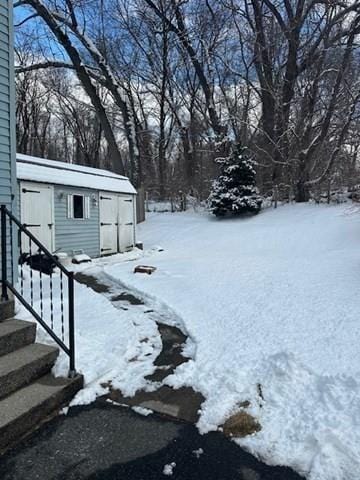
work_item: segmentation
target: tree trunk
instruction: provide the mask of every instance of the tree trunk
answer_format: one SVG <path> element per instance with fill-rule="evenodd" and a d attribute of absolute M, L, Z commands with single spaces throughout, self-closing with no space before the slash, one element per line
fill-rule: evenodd
<path fill-rule="evenodd" d="M 297 203 L 301 203 L 308 202 L 310 198 L 310 193 L 309 188 L 306 184 L 306 182 L 301 179 L 296 183 L 296 188 L 295 199 Z"/>

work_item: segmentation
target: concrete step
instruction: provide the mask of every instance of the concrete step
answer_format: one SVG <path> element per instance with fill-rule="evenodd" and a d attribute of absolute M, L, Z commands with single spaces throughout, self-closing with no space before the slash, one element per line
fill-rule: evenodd
<path fill-rule="evenodd" d="M 0 323 L 0 357 L 30 344 L 34 343 L 36 335 L 36 324 L 31 322 L 24 321 L 20 320 L 12 319 Z"/>
<path fill-rule="evenodd" d="M 1 301 L 0 299 L 0 322 L 1 322 L 8 319 L 13 317 L 14 315 L 14 302 L 13 300 Z"/>
<path fill-rule="evenodd" d="M 50 371 L 57 357 L 59 352 L 58 348 L 51 346 L 39 344 L 32 344 L 0 357 L 0 399 L 6 396 Z"/>
<path fill-rule="evenodd" d="M 37 428 L 52 415 L 58 412 L 59 409 L 70 401 L 73 397 L 83 386 L 83 377 L 79 375 L 72 379 L 64 378 L 55 378 L 51 374 L 47 374 L 28 385 L 13 393 L 0 401 L 0 452 L 1 454 L 23 436 L 30 433 Z"/>

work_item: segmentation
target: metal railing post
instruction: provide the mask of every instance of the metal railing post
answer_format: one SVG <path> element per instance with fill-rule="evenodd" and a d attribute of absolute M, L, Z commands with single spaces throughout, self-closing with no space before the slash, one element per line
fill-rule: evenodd
<path fill-rule="evenodd" d="M 69 304 L 68 306 L 69 310 L 68 315 L 69 313 L 69 348 L 70 352 L 69 359 L 70 366 L 69 371 L 69 377 L 73 378 L 76 374 L 75 363 L 75 333 L 74 328 L 75 330 L 74 321 L 74 273 L 69 271 L 68 278 L 68 300 Z"/>
<path fill-rule="evenodd" d="M 1 205 L 1 266 L 2 276 L 1 280 L 2 288 L 1 298 L 3 301 L 7 301 L 9 297 L 8 298 L 7 285 L 7 242 L 6 219 L 6 209 L 5 205 Z"/>

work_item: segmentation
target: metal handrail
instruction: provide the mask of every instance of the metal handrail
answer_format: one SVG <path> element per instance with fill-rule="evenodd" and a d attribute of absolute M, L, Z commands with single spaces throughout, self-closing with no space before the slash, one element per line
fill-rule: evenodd
<path fill-rule="evenodd" d="M 75 364 L 75 335 L 74 312 L 74 274 L 63 266 L 58 260 L 7 208 L 6 205 L 1 205 L 1 261 L 2 281 L 1 296 L 2 300 L 8 300 L 8 290 L 10 290 L 13 294 L 31 314 L 57 344 L 69 357 L 69 376 L 72 377 L 76 375 Z M 61 312 L 62 332 L 64 337 L 64 318 L 63 313 L 64 305 L 62 275 L 66 276 L 68 280 L 68 326 L 69 338 L 68 345 L 65 344 L 64 338 L 61 339 L 53 330 L 53 325 L 50 326 L 44 321 L 42 300 L 41 301 L 41 310 L 40 314 L 35 310 L 32 303 L 33 297 L 32 268 L 30 263 L 31 279 L 31 305 L 25 298 L 23 294 L 23 283 L 21 280 L 21 292 L 17 288 L 15 284 L 8 279 L 8 232 L 10 237 L 10 245 L 12 246 L 13 223 L 18 228 L 20 240 L 20 257 L 21 255 L 21 233 L 28 237 L 30 241 L 30 249 L 32 241 L 38 248 L 40 253 L 43 253 L 60 270 L 61 294 Z M 10 248 L 10 257 L 12 269 L 14 264 L 13 252 L 13 248 Z M 42 299 L 42 272 L 40 268 L 40 298 Z M 51 318 L 53 323 L 53 299 L 51 290 Z M 52 277 L 50 273 L 51 282 L 50 287 L 52 290 Z M 6 227 L 9 221 L 9 233 Z M 23 274 L 21 263 L 21 275 Z"/>
<path fill-rule="evenodd" d="M 21 224 L 21 222 L 7 209 L 5 205 L 1 205 L 1 210 L 5 210 L 6 214 L 18 227 L 20 231 L 24 233 L 50 258 L 51 258 L 54 263 L 64 274 L 68 276 L 73 273 L 66 269 L 48 249 L 27 229 L 25 225 Z"/>

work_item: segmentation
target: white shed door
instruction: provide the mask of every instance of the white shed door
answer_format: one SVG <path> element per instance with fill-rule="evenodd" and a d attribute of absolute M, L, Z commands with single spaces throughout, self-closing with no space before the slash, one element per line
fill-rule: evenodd
<path fill-rule="evenodd" d="M 118 249 L 118 196 L 105 192 L 100 192 L 100 241 L 101 255 L 117 253 Z"/>
<path fill-rule="evenodd" d="M 120 195 L 119 198 L 119 240 L 120 252 L 124 252 L 129 250 L 133 248 L 135 243 L 134 228 L 134 197 L 130 195 Z"/>
<path fill-rule="evenodd" d="M 51 253 L 54 249 L 53 240 L 53 230 L 54 226 L 53 213 L 53 189 L 51 186 L 29 182 L 21 182 L 20 187 L 21 217 L 21 221 L 29 230 Z M 25 235 L 22 235 L 22 252 L 30 252 L 29 238 Z M 38 247 L 32 243 L 31 248 L 31 253 L 37 253 Z"/>

